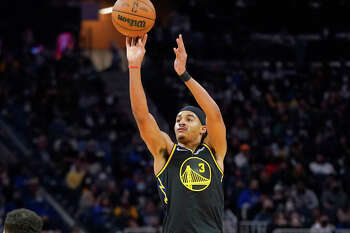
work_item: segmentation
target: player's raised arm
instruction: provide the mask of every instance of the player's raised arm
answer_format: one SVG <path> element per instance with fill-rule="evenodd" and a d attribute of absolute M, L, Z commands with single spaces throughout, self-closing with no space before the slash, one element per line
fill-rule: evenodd
<path fill-rule="evenodd" d="M 134 38 L 126 38 L 127 57 L 129 65 L 130 87 L 130 96 L 132 112 L 136 121 L 142 138 L 155 159 L 154 166 L 155 173 L 158 173 L 164 165 L 166 161 L 167 154 L 170 154 L 173 144 L 169 136 L 160 130 L 153 116 L 149 112 L 146 98 L 143 86 L 141 80 L 141 67 L 144 55 L 146 51 L 145 46 L 147 39 L 147 34 L 137 40 Z"/>
<path fill-rule="evenodd" d="M 216 154 L 216 158 L 219 163 L 223 168 L 223 160 L 226 153 L 227 148 L 226 137 L 226 130 L 225 126 L 220 110 L 218 106 L 203 87 L 197 82 L 187 73 L 186 69 L 187 55 L 183 41 L 182 35 L 178 35 L 180 36 L 176 40 L 177 44 L 177 48 L 174 48 L 174 50 L 176 57 L 174 64 L 174 68 L 176 72 L 185 83 L 193 95 L 199 105 L 205 113 L 207 118 L 206 121 L 208 136 L 207 142 L 211 147 L 215 149 Z"/>

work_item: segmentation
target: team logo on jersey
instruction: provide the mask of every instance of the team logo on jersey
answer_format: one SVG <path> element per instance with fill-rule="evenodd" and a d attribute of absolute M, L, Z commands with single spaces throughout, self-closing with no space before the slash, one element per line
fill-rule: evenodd
<path fill-rule="evenodd" d="M 183 162 L 180 168 L 180 179 L 182 184 L 187 188 L 192 191 L 202 191 L 206 189 L 210 184 L 211 180 L 211 168 L 207 161 L 201 158 L 197 157 L 190 157 Z"/>

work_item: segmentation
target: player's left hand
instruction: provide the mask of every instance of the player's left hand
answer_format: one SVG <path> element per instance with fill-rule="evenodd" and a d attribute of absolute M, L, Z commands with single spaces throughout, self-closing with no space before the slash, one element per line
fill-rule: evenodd
<path fill-rule="evenodd" d="M 174 62 L 174 68 L 176 72 L 179 76 L 183 74 L 186 70 L 187 55 L 183 41 L 182 35 L 180 34 L 178 38 L 176 40 L 177 44 L 177 48 L 173 48 L 176 58 Z"/>

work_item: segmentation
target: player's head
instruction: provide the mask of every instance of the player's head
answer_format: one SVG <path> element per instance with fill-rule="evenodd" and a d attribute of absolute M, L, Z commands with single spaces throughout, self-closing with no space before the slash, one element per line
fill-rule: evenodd
<path fill-rule="evenodd" d="M 194 141 L 203 139 L 206 135 L 206 116 L 204 112 L 200 108 L 192 106 L 186 106 L 180 110 L 176 117 L 176 120 L 174 128 L 177 141 L 182 143 L 186 143 Z"/>
<path fill-rule="evenodd" d="M 40 233 L 42 230 L 43 222 L 41 218 L 34 212 L 27 209 L 17 209 L 8 213 L 4 224 L 4 233 Z"/>

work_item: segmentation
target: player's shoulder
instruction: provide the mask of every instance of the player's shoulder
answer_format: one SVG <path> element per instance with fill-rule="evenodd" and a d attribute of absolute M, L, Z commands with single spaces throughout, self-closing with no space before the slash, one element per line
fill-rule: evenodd
<path fill-rule="evenodd" d="M 203 144 L 215 157 L 215 148 L 211 145 L 210 145 L 208 141 L 204 140 L 203 143 Z"/>
<path fill-rule="evenodd" d="M 210 141 L 209 137 L 207 137 L 203 140 L 203 144 L 205 144 L 216 159 L 218 159 L 218 157 L 220 157 L 224 158 L 226 153 L 226 151 L 220 153 L 220 149 L 218 152 L 217 148 L 214 147 Z"/>
<path fill-rule="evenodd" d="M 208 136 L 204 138 L 206 139 L 203 140 L 203 144 L 206 145 L 214 154 L 215 149 L 210 143 L 209 137 Z"/>

